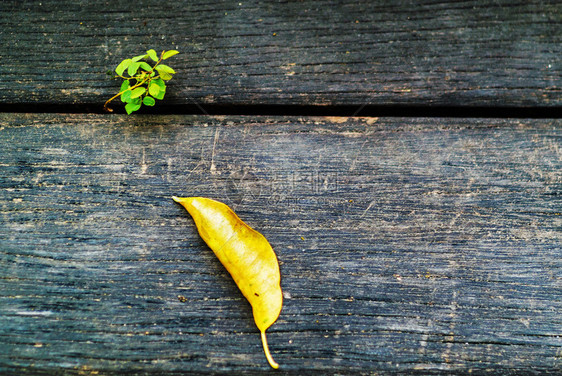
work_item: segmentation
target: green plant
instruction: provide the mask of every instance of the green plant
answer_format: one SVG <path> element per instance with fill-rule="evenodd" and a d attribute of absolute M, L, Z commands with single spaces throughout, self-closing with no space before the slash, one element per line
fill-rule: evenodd
<path fill-rule="evenodd" d="M 126 103 L 125 109 L 128 115 L 140 109 L 143 104 L 147 106 L 154 106 L 157 100 L 163 100 L 166 90 L 166 81 L 170 80 L 176 72 L 169 66 L 162 64 L 162 61 L 167 59 L 179 53 L 175 50 L 163 51 L 159 57 L 154 49 L 149 49 L 146 54 L 123 60 L 115 69 L 116 74 L 115 78 L 120 78 L 124 80 L 121 85 L 120 92 L 105 102 L 104 110 L 110 112 L 114 111 L 107 106 L 113 100 L 120 97 L 122 102 Z M 151 60 L 156 63 L 152 66 L 148 63 Z"/>

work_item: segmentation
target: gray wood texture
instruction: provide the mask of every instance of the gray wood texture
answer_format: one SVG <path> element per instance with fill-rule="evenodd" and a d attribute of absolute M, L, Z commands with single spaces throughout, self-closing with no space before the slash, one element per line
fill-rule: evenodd
<path fill-rule="evenodd" d="M 170 199 L 172 195 L 203 195 L 228 203 L 240 217 L 268 237 L 280 260 L 285 301 L 281 316 L 267 333 L 272 353 L 282 368 L 277 374 L 494 374 L 559 373 L 562 368 L 562 175 L 562 124 L 560 120 L 238 117 L 0 114 L 0 374 L 261 374 L 269 371 L 249 306 L 219 262 L 201 239 L 185 210 Z"/>
<path fill-rule="evenodd" d="M 158 50 L 175 48 L 182 51 L 169 62 L 178 72 L 168 91 L 166 103 L 173 105 L 199 104 L 204 105 L 413 105 L 539 107 L 561 106 L 562 68 L 562 4 L 559 0 L 435 1 L 335 1 L 331 0 L 285 1 L 226 0 L 220 1 L 93 1 L 89 0 L 29 1 L 0 1 L 0 105 L 44 104 L 91 105 L 98 109 L 121 85 L 106 76 L 122 59 L 138 55 L 150 47 Z"/>

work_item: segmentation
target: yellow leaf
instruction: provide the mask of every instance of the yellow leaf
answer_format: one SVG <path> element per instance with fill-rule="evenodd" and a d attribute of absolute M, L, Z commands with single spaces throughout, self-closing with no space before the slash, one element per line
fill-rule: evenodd
<path fill-rule="evenodd" d="M 198 197 L 179 198 L 174 196 L 174 200 L 184 206 L 193 218 L 200 235 L 215 254 L 231 275 L 242 293 L 252 306 L 255 323 L 260 331 L 265 354 L 270 365 L 274 368 L 278 368 L 278 364 L 273 360 L 268 347 L 265 332 L 277 319 L 281 311 L 283 298 L 280 283 L 280 272 L 277 258 L 270 244 L 264 236 L 247 225 L 226 205 L 220 202 L 206 198 Z"/>

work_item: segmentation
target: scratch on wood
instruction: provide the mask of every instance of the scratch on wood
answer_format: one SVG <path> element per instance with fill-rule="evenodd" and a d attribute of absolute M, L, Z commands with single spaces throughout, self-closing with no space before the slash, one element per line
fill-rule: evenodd
<path fill-rule="evenodd" d="M 353 160 L 350 165 L 349 170 L 350 172 L 355 170 L 356 164 L 359 157 L 359 155 L 363 149 L 363 148 L 369 140 L 368 139 L 364 141 L 359 149 L 355 155 L 354 159 Z"/>
<path fill-rule="evenodd" d="M 146 174 L 148 167 L 147 163 L 146 162 L 146 153 L 144 147 L 142 151 L 141 168 L 141 175 L 142 175 Z"/>
<path fill-rule="evenodd" d="M 216 166 L 214 160 L 214 159 L 219 132 L 219 128 L 217 127 L 215 131 L 212 153 L 211 158 L 211 163 L 210 170 L 211 174 L 216 174 Z"/>
<path fill-rule="evenodd" d="M 377 201 L 373 200 L 364 211 L 360 218 L 363 218 L 370 209 L 376 202 Z"/>
<path fill-rule="evenodd" d="M 442 355 L 442 357 L 447 364 L 451 362 L 452 349 L 454 344 L 455 338 L 455 329 L 456 325 L 455 321 L 457 317 L 457 310 L 458 306 L 457 297 L 458 293 L 454 290 L 452 300 L 449 306 L 450 310 L 450 314 L 449 315 L 451 322 L 449 326 L 449 331 L 448 335 L 446 335 L 444 339 L 446 343 L 446 347 Z"/>

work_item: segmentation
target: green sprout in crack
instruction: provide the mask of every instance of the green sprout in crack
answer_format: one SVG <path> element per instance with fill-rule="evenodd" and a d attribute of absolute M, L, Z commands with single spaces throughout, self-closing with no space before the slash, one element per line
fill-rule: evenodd
<path fill-rule="evenodd" d="M 154 106 L 157 100 L 163 100 L 166 90 L 166 81 L 170 80 L 176 72 L 169 66 L 162 64 L 162 61 L 167 59 L 179 53 L 175 50 L 163 51 L 159 57 L 154 49 L 149 49 L 146 54 L 123 60 L 115 69 L 116 74 L 115 78 L 120 78 L 124 80 L 120 88 L 120 92 L 105 102 L 104 106 L 104 110 L 110 112 L 114 111 L 107 105 L 119 96 L 122 102 L 126 103 L 125 109 L 128 115 L 140 109 L 143 104 L 147 106 Z M 151 60 L 156 63 L 152 66 L 148 63 Z"/>

